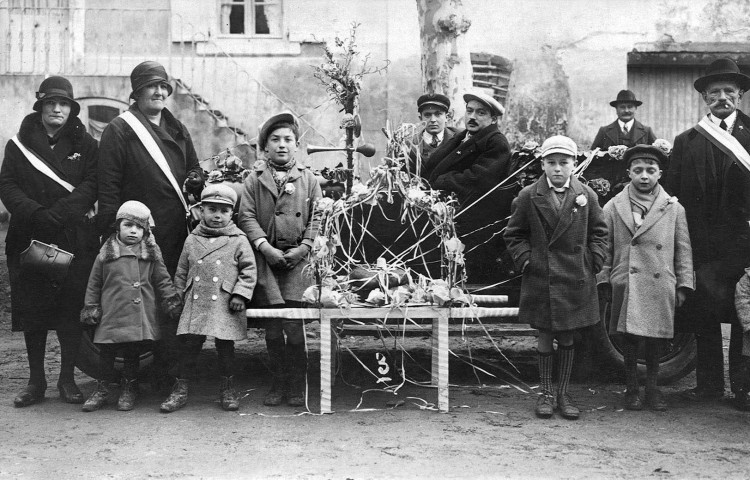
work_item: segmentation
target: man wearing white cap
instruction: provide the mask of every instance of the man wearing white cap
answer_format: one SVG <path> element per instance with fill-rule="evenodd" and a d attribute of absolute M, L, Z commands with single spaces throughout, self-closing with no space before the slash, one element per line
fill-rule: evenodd
<path fill-rule="evenodd" d="M 504 107 L 492 97 L 478 91 L 465 94 L 466 110 L 464 121 L 466 129 L 441 144 L 432 154 L 424 165 L 422 176 L 428 180 L 432 188 L 456 193 L 461 209 L 457 221 L 462 240 L 472 252 L 466 258 L 468 272 L 472 282 L 489 282 L 494 263 L 488 259 L 496 258 L 504 248 L 499 237 L 492 239 L 502 228 L 494 224 L 490 212 L 499 212 L 504 218 L 512 200 L 512 193 L 496 190 L 485 196 L 506 177 L 510 156 L 510 148 L 507 139 L 498 129 L 498 123 L 504 112 Z"/>

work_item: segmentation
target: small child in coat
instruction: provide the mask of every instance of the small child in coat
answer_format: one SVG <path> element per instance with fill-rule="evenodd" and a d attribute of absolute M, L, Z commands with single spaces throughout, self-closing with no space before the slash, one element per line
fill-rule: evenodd
<path fill-rule="evenodd" d="M 637 359 L 638 343 L 645 342 L 646 378 L 645 401 L 652 410 L 663 411 L 668 407 L 657 385 L 659 366 L 659 339 L 674 337 L 674 310 L 684 302 L 689 291 L 694 289 L 692 254 L 685 211 L 675 197 L 670 197 L 658 183 L 662 173 L 661 166 L 668 160 L 659 148 L 648 145 L 638 145 L 628 149 L 623 156 L 631 182 L 606 204 L 603 211 L 608 229 L 609 248 L 604 267 L 598 277 L 602 296 L 612 301 L 609 334 L 622 334 L 624 351 L 626 382 L 625 409 L 640 410 L 644 407 L 639 394 Z"/>
<path fill-rule="evenodd" d="M 313 279 L 303 273 L 319 226 L 319 217 L 314 208 L 315 204 L 322 196 L 321 189 L 315 175 L 294 157 L 299 147 L 299 125 L 292 114 L 282 113 L 272 117 L 263 124 L 258 137 L 259 148 L 265 152 L 266 162 L 258 161 L 246 179 L 239 212 L 239 225 L 246 234 L 256 250 L 259 275 L 254 305 L 300 307 L 305 289 L 313 284 Z M 272 389 L 264 396 L 264 405 L 279 406 L 286 397 L 289 406 L 304 406 L 307 362 L 303 321 L 298 319 L 268 319 L 265 325 L 266 342 L 273 379 Z"/>
<path fill-rule="evenodd" d="M 153 341 L 160 339 L 158 319 L 159 305 L 172 318 L 179 317 L 181 303 L 164 263 L 161 252 L 150 231 L 151 212 L 145 205 L 137 201 L 125 201 L 116 214 L 115 232 L 103 243 L 90 274 L 80 321 L 86 325 L 98 325 L 93 341 L 99 349 L 100 367 L 96 390 L 83 405 L 82 410 L 88 413 L 100 409 L 109 399 L 109 384 L 117 380 L 114 367 L 117 350 L 122 351 L 124 359 L 122 374 L 122 388 L 117 404 L 117 410 L 126 411 L 133 409 L 137 391 L 136 381 L 140 354 L 153 348 Z"/>
<path fill-rule="evenodd" d="M 188 396 L 188 379 L 197 377 L 197 359 L 207 336 L 215 337 L 215 345 L 218 356 L 219 374 L 221 378 L 220 403 L 223 410 L 236 411 L 239 407 L 239 397 L 233 385 L 234 353 L 234 341 L 247 338 L 246 306 L 252 297 L 256 281 L 256 265 L 253 251 L 244 233 L 230 220 L 238 197 L 234 189 L 224 184 L 211 184 L 202 191 L 200 205 L 200 222 L 187 238 L 179 260 L 175 276 L 175 287 L 182 293 L 184 306 L 177 330 L 180 347 L 178 378 L 171 394 L 161 405 L 160 410 L 165 413 L 172 412 L 186 405 Z"/>
<path fill-rule="evenodd" d="M 750 411 L 750 267 L 745 269 L 745 274 L 741 277 L 736 286 L 735 295 L 735 304 L 737 315 L 739 322 L 738 326 L 732 325 L 732 328 L 741 328 L 743 333 L 742 338 L 742 345 L 734 347 L 738 349 L 741 347 L 740 357 L 738 362 L 739 366 L 735 371 L 735 382 L 736 384 L 733 402 L 736 408 L 742 411 Z M 733 350 L 732 345 L 729 350 Z"/>
<path fill-rule="evenodd" d="M 596 324 L 600 319 L 595 275 L 603 265 L 606 252 L 606 228 L 596 193 L 571 175 L 576 164 L 577 146 L 569 137 L 555 136 L 546 139 L 541 148 L 544 175 L 535 183 L 524 188 L 513 202 L 511 215 L 504 237 L 517 269 L 523 273 L 518 319 L 540 330 L 537 343 L 541 388 L 535 411 L 540 418 L 550 418 L 557 405 L 563 418 L 574 419 L 579 418 L 580 412 L 568 392 L 574 357 L 574 333 L 576 329 Z M 557 395 L 553 394 L 552 379 L 554 338 L 558 344 L 558 382 Z"/>

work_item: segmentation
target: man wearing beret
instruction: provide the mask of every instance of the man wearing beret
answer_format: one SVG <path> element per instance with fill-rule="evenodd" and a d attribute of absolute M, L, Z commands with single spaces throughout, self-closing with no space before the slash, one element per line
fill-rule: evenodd
<path fill-rule="evenodd" d="M 724 392 L 724 371 L 721 323 L 731 323 L 731 337 L 729 349 L 729 375 L 736 406 L 742 410 L 750 410 L 750 376 L 742 356 L 742 331 L 734 306 L 735 285 L 750 264 L 750 156 L 750 118 L 736 108 L 742 96 L 750 87 L 750 77 L 741 73 L 735 62 L 723 57 L 710 64 L 705 75 L 695 80 L 694 87 L 700 93 L 710 112 L 696 125 L 676 137 L 666 184 L 667 191 L 678 197 L 686 212 L 696 275 L 696 291 L 676 313 L 676 328 L 695 332 L 697 348 L 696 388 L 686 392 L 690 399 L 720 399 Z"/>
<path fill-rule="evenodd" d="M 615 108 L 618 117 L 616 121 L 608 125 L 600 127 L 591 147 L 592 149 L 599 148 L 606 151 L 610 146 L 623 145 L 629 147 L 640 144 L 651 144 L 657 139 L 651 128 L 635 120 L 635 114 L 638 106 L 642 105 L 641 101 L 637 100 L 635 93 L 629 90 L 621 90 L 618 94 L 615 100 L 610 102 L 610 105 Z"/>
<path fill-rule="evenodd" d="M 484 283 L 490 281 L 495 264 L 492 260 L 504 249 L 499 233 L 501 229 L 501 218 L 493 218 L 493 213 L 498 212 L 503 218 L 509 213 L 513 195 L 511 191 L 495 189 L 498 184 L 507 177 L 510 158 L 510 148 L 507 139 L 498 129 L 498 122 L 504 113 L 504 107 L 492 97 L 479 91 L 463 95 L 466 106 L 464 121 L 466 128 L 441 144 L 431 155 L 424 165 L 422 176 L 428 180 L 432 188 L 456 193 L 461 210 L 457 214 L 456 219 L 462 242 L 467 245 L 467 251 L 472 250 L 466 257 L 467 270 L 473 283 Z"/>
<path fill-rule="evenodd" d="M 121 204 L 129 200 L 141 201 L 151 210 L 155 225 L 152 231 L 161 250 L 168 272 L 174 276 L 182 248 L 188 233 L 187 217 L 188 209 L 182 188 L 198 197 L 203 185 L 203 175 L 189 131 L 166 107 L 166 100 L 173 90 L 163 65 L 153 61 L 145 61 L 135 67 L 131 74 L 132 92 L 129 97 L 134 100 L 129 109 L 111 122 L 102 133 L 98 169 L 99 230 L 103 234 L 109 232 L 117 211 Z M 163 339 L 171 348 L 174 344 L 175 324 L 162 333 Z M 165 353 L 163 349 L 157 348 L 159 354 Z"/>
<path fill-rule="evenodd" d="M 410 154 L 409 172 L 419 176 L 422 172 L 422 166 L 437 148 L 454 136 L 456 130 L 451 127 L 446 127 L 450 105 L 450 101 L 446 95 L 431 93 L 420 96 L 417 101 L 418 112 L 420 120 L 423 126 L 412 139 L 414 149 Z"/>

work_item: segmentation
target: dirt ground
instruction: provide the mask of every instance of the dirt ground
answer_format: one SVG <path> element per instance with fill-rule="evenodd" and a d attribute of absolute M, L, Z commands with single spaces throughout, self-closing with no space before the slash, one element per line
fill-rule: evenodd
<path fill-rule="evenodd" d="M 218 384 L 214 377 L 215 351 L 207 346 L 200 360 L 201 380 L 192 386 L 188 407 L 166 416 L 157 410 L 163 398 L 144 384 L 134 412 L 117 412 L 111 405 L 100 412 L 82 413 L 79 406 L 60 402 L 55 387 L 60 352 L 51 333 L 47 358 L 48 397 L 43 403 L 23 409 L 13 408 L 12 399 L 25 384 L 28 376 L 22 335 L 10 332 L 7 274 L 3 257 L 0 266 L 0 331 L 4 332 L 0 350 L 0 478 L 137 478 L 172 479 L 217 478 L 387 479 L 396 478 L 746 478 L 750 477 L 750 414 L 736 411 L 727 402 L 692 404 L 680 399 L 676 392 L 693 385 L 694 375 L 666 388 L 671 407 L 666 413 L 623 411 L 621 406 L 624 387 L 616 383 L 602 383 L 600 373 L 581 379 L 571 387 L 583 410 L 581 419 L 571 422 L 556 416 L 550 420 L 539 420 L 533 415 L 534 395 L 512 387 L 511 383 L 527 391 L 536 384 L 530 338 L 510 338 L 500 344 L 521 371 L 520 381 L 503 374 L 498 356 L 487 341 L 451 339 L 451 348 L 461 357 L 451 360 L 451 413 L 442 414 L 432 410 L 437 391 L 408 383 L 395 393 L 386 393 L 349 353 L 342 353 L 341 371 L 334 390 L 334 414 L 318 415 L 286 407 L 264 407 L 261 400 L 269 381 L 263 361 L 263 342 L 259 332 L 251 329 L 249 341 L 240 343 L 238 384 L 245 394 L 239 412 L 222 412 L 217 403 Z M 418 338 L 407 341 L 410 358 L 404 362 L 408 379 L 425 380 L 429 377 L 428 340 Z M 376 354 L 396 351 L 370 338 L 349 337 L 342 342 L 372 371 L 379 367 Z M 317 411 L 319 383 L 315 326 L 310 328 L 309 408 Z M 76 379 L 86 395 L 94 390 L 94 380 L 79 371 Z M 471 370 L 470 361 L 494 374 L 495 378 Z"/>

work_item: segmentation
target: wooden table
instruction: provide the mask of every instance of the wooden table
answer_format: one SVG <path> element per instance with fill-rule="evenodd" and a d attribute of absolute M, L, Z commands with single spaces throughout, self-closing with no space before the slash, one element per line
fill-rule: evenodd
<path fill-rule="evenodd" d="M 320 362 L 320 413 L 332 413 L 333 359 L 336 349 L 337 338 L 332 328 L 334 324 L 333 320 L 353 320 L 365 323 L 372 323 L 377 320 L 415 318 L 432 320 L 431 331 L 432 354 L 431 367 L 431 384 L 437 387 L 438 395 L 437 407 L 440 412 L 449 412 L 449 389 L 448 385 L 449 373 L 449 319 L 478 319 L 492 317 L 515 317 L 519 313 L 517 308 L 464 307 L 454 308 L 431 306 L 411 306 L 406 308 L 376 307 L 352 307 L 347 309 L 325 308 L 318 309 L 310 308 L 254 309 L 247 310 L 247 318 L 279 318 L 307 320 L 319 320 L 321 325 L 320 346 L 321 357 Z"/>

